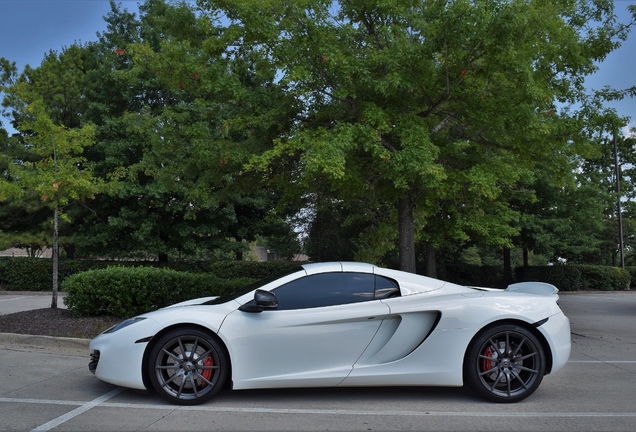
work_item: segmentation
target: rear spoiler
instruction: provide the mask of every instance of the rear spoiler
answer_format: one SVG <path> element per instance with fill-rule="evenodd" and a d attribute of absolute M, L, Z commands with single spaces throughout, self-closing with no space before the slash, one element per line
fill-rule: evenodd
<path fill-rule="evenodd" d="M 555 295 L 559 290 L 553 285 L 547 283 L 539 282 L 522 282 L 509 285 L 506 289 L 506 291 L 514 291 L 532 294 L 541 295 Z"/>

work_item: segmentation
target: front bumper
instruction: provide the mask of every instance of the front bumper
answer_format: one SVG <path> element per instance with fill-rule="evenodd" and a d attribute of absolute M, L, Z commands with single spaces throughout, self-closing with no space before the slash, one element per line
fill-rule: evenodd
<path fill-rule="evenodd" d="M 124 387 L 143 390 L 147 389 L 143 382 L 142 370 L 144 353 L 150 338 L 160 330 L 159 324 L 151 319 L 146 319 L 112 333 L 102 333 L 91 341 L 89 347 L 91 360 L 88 366 L 90 371 L 94 373 L 97 378 L 105 382 Z"/>

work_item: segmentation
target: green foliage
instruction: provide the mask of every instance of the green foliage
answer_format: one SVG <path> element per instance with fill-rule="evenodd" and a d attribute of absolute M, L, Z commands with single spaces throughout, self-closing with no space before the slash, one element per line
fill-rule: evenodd
<path fill-rule="evenodd" d="M 50 291 L 52 288 L 52 267 L 53 263 L 50 259 L 17 257 L 19 258 L 0 257 L 0 287 L 5 290 L 44 291 Z M 94 269 L 100 269 L 121 263 L 102 261 L 60 260 L 59 265 L 58 274 L 59 282 L 74 274 Z M 127 265 L 136 265 L 132 262 Z"/>
<path fill-rule="evenodd" d="M 48 291 L 52 289 L 52 261 L 47 259 L 33 258 L 10 258 L 0 257 L 0 287 L 5 290 L 44 291 Z"/>
<path fill-rule="evenodd" d="M 565 291 L 574 291 L 580 289 L 582 284 L 581 279 L 581 270 L 576 266 L 554 265 L 556 266 L 522 267 L 515 268 L 515 278 L 517 282 L 530 281 L 536 281 L 549 283 L 555 286 L 560 290 Z"/>
<path fill-rule="evenodd" d="M 19 148 L 26 149 L 30 136 L 24 128 L 29 126 L 28 101 L 40 101 L 51 122 L 70 134 L 90 127 L 94 133 L 96 144 L 76 155 L 82 174 L 92 172 L 105 186 L 91 203 L 79 201 L 63 208 L 68 220 L 60 226 L 61 241 L 70 256 L 144 259 L 152 255 L 163 261 L 176 256 L 192 259 L 238 259 L 257 235 L 272 235 L 284 219 L 273 212 L 277 192 L 265 187 L 258 173 L 241 173 L 243 164 L 259 143 L 259 119 L 245 120 L 254 126 L 241 134 L 227 134 L 227 113 L 235 109 L 238 93 L 253 99 L 247 106 L 265 116 L 271 116 L 278 108 L 281 91 L 271 84 L 276 71 L 254 73 L 248 57 L 232 65 L 212 48 L 203 48 L 203 42 L 216 33 L 212 21 L 199 16 L 192 4 L 150 0 L 140 6 L 140 16 L 129 13 L 112 1 L 110 13 L 105 17 L 107 30 L 98 35 L 100 41 L 49 52 L 37 68 L 26 68 L 21 74 L 5 58 L 0 61 L 0 75 L 6 112 L 21 131 Z M 31 231 L 41 231 L 42 205 L 28 209 L 25 202 L 19 202 L 15 209 L 7 207 L 7 221 L 33 218 L 27 227 Z M 27 229 L 23 224 L 2 222 L 0 229 L 9 233 L 3 237 L 17 246 L 34 237 L 20 235 Z M 21 161 L 38 162 L 43 156 L 27 152 L 18 155 L 3 148 L 0 155 L 0 173 L 5 174 L 3 155 L 19 166 Z M 0 195 L 18 196 L 19 188 L 8 182 L 0 191 Z M 5 138 L 0 134 L 0 147 L 5 147 Z M 72 186 L 65 182 L 56 182 L 59 187 Z"/>
<path fill-rule="evenodd" d="M 59 278 L 61 282 L 72 275 L 91 270 L 98 270 L 110 267 L 145 267 L 160 268 L 180 272 L 196 274 L 207 274 L 214 278 L 222 279 L 226 281 L 239 280 L 243 278 L 256 279 L 262 279 L 302 264 L 298 262 L 286 261 L 255 262 L 249 261 L 221 261 L 217 262 L 199 261 L 177 261 L 162 263 L 156 261 L 140 262 L 133 261 L 73 260 L 60 260 L 59 267 Z M 52 286 L 51 282 L 52 262 L 48 259 L 19 257 L 19 258 L 0 257 L 0 288 L 5 290 L 50 291 Z"/>
<path fill-rule="evenodd" d="M 636 288 L 636 266 L 628 266 L 624 269 L 627 271 L 628 271 L 631 277 L 630 280 L 630 289 L 632 289 Z"/>
<path fill-rule="evenodd" d="M 607 291 L 628 289 L 631 281 L 630 271 L 616 267 L 604 266 L 580 265 L 553 265 L 555 266 L 533 267 L 520 267 L 515 269 L 516 277 L 517 281 L 537 281 L 546 282 L 554 285 L 559 289 L 563 291 L 590 290 L 603 290 Z"/>
<path fill-rule="evenodd" d="M 631 279 L 631 275 L 629 271 L 621 268 L 608 266 L 584 265 L 577 265 L 581 272 L 581 280 L 582 284 L 579 289 L 586 290 L 601 290 L 605 291 L 620 290 L 624 290 L 630 288 Z"/>
<path fill-rule="evenodd" d="M 304 245 L 305 251 L 312 261 L 320 262 L 329 261 L 354 261 L 358 259 L 362 261 L 370 261 L 380 264 L 379 259 L 368 259 L 374 257 L 365 256 L 363 251 L 368 250 L 376 251 L 382 248 L 372 242 L 380 242 L 388 240 L 380 231 L 380 226 L 373 227 L 373 217 L 378 215 L 381 211 L 373 212 L 357 201 L 352 200 L 347 202 L 330 202 L 314 202 L 315 211 L 308 215 L 307 226 L 307 238 Z M 389 238 L 390 248 L 394 247 L 394 239 Z M 385 255 L 384 251 L 379 256 Z M 372 233 L 368 232 L 373 229 Z"/>
<path fill-rule="evenodd" d="M 89 316 L 110 315 L 129 317 L 160 308 L 179 302 L 199 297 L 220 295 L 251 283 L 253 279 L 244 278 L 226 281 L 210 274 L 196 274 L 149 267 L 112 267 L 101 270 L 92 270 L 76 274 L 63 281 L 62 287 L 68 294 L 63 301 L 76 316 Z"/>
<path fill-rule="evenodd" d="M 135 16 L 113 1 L 98 41 L 48 52 L 39 66 L 18 71 L 14 63 L 0 57 L 0 84 L 5 112 L 20 133 L 12 137 L 0 129 L 0 246 L 23 246 L 33 250 L 52 243 L 49 203 L 63 205 L 60 245 L 66 248 L 68 256 L 171 260 L 176 257 L 193 260 L 240 259 L 250 241 L 260 237 L 286 256 L 298 247 L 288 220 L 309 213 L 307 246 L 314 260 L 343 258 L 391 264 L 420 244 L 461 249 L 470 244 L 499 248 L 516 246 L 549 257 L 551 262 L 610 264 L 616 261 L 612 150 L 605 136 L 625 123 L 602 102 L 636 92 L 605 89 L 587 97 L 583 79 L 627 36 L 630 26 L 616 23 L 612 2 L 604 0 L 548 1 L 368 1 L 204 0 L 194 3 L 145 0 Z M 619 140 L 624 197 L 636 197 L 634 138 Z M 51 170 L 51 144 L 61 151 L 58 171 Z M 633 242 L 636 224 L 626 220 L 627 245 Z M 636 221 L 636 210 L 626 204 L 625 215 Z"/>
<path fill-rule="evenodd" d="M 393 207 L 373 225 L 400 230 L 399 240 L 401 266 L 413 268 L 402 256 L 412 254 L 414 241 L 421 239 L 438 247 L 449 241 L 476 241 L 508 248 L 519 231 L 520 211 L 508 205 L 508 199 L 534 178 L 537 165 L 557 174 L 571 171 L 570 156 L 589 147 L 583 120 L 589 112 L 574 115 L 560 106 L 584 98 L 583 78 L 594 71 L 594 62 L 602 59 L 626 37 L 626 29 L 616 25 L 610 2 L 436 1 L 399 2 L 367 1 L 326 2 L 318 0 L 306 2 L 206 0 L 198 4 L 209 13 L 221 11 L 230 18 L 215 46 L 224 43 L 229 60 L 251 45 L 260 66 L 276 65 L 280 79 L 278 83 L 294 101 L 290 115 L 296 120 L 284 134 L 273 139 L 265 151 L 254 155 L 247 167 L 261 170 L 270 178 L 302 187 L 286 187 L 286 194 L 306 196 L 308 191 L 326 191 L 335 200 L 364 202 L 368 208 Z M 242 130 L 241 114 L 228 124 L 235 133 Z M 378 257 L 377 250 L 362 252 L 359 256 Z M 414 237 L 413 226 L 423 227 Z M 386 252 L 386 245 L 374 245 Z"/>
<path fill-rule="evenodd" d="M 441 279 L 458 284 L 468 286 L 501 288 L 503 277 L 503 269 L 501 266 L 479 265 L 474 265 L 462 263 L 458 261 L 457 262 L 441 267 L 438 276 Z"/>
<path fill-rule="evenodd" d="M 244 277 L 256 279 L 263 279 L 292 268 L 297 267 L 302 264 L 301 262 L 287 261 L 273 261 L 263 262 L 241 261 L 221 261 L 210 264 L 209 271 L 216 276 L 220 278 L 229 280 Z"/>

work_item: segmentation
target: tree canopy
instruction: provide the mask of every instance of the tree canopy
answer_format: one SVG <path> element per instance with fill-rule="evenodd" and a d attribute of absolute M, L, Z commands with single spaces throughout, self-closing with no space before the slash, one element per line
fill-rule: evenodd
<path fill-rule="evenodd" d="M 516 246 L 561 259 L 588 261 L 603 250 L 615 254 L 612 202 L 616 201 L 605 139 L 626 121 L 603 106 L 603 100 L 631 96 L 634 89 L 604 89 L 590 96 L 583 81 L 627 36 L 631 23 L 617 23 L 611 0 L 423 0 L 321 1 L 201 0 L 196 4 L 145 0 L 137 17 L 112 1 L 106 31 L 94 42 L 48 53 L 39 67 L 17 71 L 6 58 L 1 61 L 3 104 L 18 134 L 0 135 L 5 177 L 32 154 L 25 114 L 30 100 L 38 100 L 51 122 L 71 133 L 94 128 L 95 144 L 82 149 L 82 162 L 109 187 L 89 205 L 69 206 L 62 231 L 68 254 L 76 250 L 88 255 L 139 256 L 242 257 L 250 241 L 269 236 L 282 248 L 294 244 L 299 227 L 304 227 L 307 249 L 315 259 L 356 259 L 392 265 L 414 273 L 419 254 L 480 245 L 502 249 Z M 0 210 L 23 220 L 36 212 L 38 205 L 7 201 Z M 26 225 L 4 223 L 0 239 L 26 237 Z M 621 161 L 632 165 L 633 142 L 621 139 Z M 624 197 L 634 193 L 632 183 L 626 183 Z"/>

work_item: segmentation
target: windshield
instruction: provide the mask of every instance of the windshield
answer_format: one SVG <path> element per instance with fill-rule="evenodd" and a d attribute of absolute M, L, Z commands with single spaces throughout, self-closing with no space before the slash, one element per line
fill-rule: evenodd
<path fill-rule="evenodd" d="M 237 298 L 243 295 L 268 284 L 283 277 L 300 271 L 304 271 L 304 269 L 299 265 L 265 278 L 252 283 L 242 288 L 240 288 L 232 292 L 211 300 L 207 301 L 201 304 L 208 305 L 221 304 Z"/>

